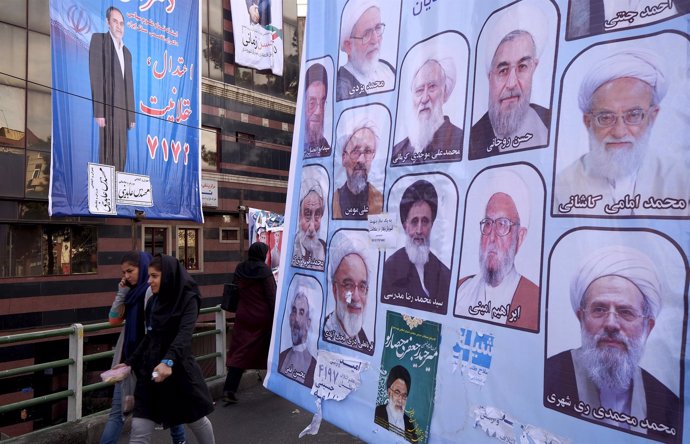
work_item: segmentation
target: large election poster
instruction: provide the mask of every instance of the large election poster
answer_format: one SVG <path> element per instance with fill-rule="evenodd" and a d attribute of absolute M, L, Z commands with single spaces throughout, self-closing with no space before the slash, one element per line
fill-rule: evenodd
<path fill-rule="evenodd" d="M 235 63 L 261 70 L 270 69 L 272 73 L 279 76 L 283 75 L 283 5 L 281 0 L 231 0 L 230 4 L 232 12 L 232 17 L 235 51 Z"/>
<path fill-rule="evenodd" d="M 185 219 L 200 222 L 204 219 L 201 210 L 199 131 L 201 114 L 200 96 L 199 1 L 150 0 L 135 2 L 124 0 L 100 1 L 73 0 L 69 2 L 50 0 L 53 93 L 52 158 L 49 204 L 51 215 L 130 217 L 141 216 L 151 219 Z"/>
<path fill-rule="evenodd" d="M 690 185 L 690 48 L 688 30 L 689 1 L 498 0 L 489 2 L 342 0 L 309 3 L 285 225 L 284 257 L 266 387 L 317 414 L 304 433 L 315 433 L 320 416 L 367 442 L 496 443 L 688 443 L 686 383 Z"/>

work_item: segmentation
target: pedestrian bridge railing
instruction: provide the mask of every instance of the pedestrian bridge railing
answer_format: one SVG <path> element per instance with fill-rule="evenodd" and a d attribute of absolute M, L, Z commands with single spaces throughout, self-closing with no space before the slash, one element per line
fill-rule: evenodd
<path fill-rule="evenodd" d="M 0 371 L 0 380 L 7 378 L 29 374 L 34 372 L 63 367 L 68 367 L 68 383 L 67 390 L 57 392 L 0 406 L 0 415 L 10 412 L 24 409 L 51 402 L 67 399 L 68 403 L 67 414 L 67 421 L 74 421 L 82 418 L 82 402 L 84 394 L 106 387 L 112 384 L 103 382 L 85 385 L 83 376 L 84 363 L 113 357 L 114 350 L 84 355 L 84 336 L 104 330 L 111 330 L 115 328 L 107 322 L 84 325 L 77 323 L 67 327 L 34 332 L 0 336 L 0 347 L 54 338 L 67 338 L 69 342 L 69 356 L 63 359 L 31 365 L 8 369 Z M 215 352 L 195 357 L 197 361 L 215 359 L 215 375 L 207 378 L 207 382 L 224 377 L 225 373 L 226 339 L 226 327 L 225 312 L 218 306 L 200 309 L 200 315 L 214 314 L 214 328 L 193 334 L 193 338 L 215 336 Z"/>

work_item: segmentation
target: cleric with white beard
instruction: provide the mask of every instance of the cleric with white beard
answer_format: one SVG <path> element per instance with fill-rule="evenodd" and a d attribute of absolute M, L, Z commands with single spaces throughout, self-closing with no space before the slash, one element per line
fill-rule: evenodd
<path fill-rule="evenodd" d="M 589 151 L 556 175 L 554 209 L 555 214 L 628 216 L 635 215 L 690 215 L 687 203 L 690 196 L 690 180 L 685 167 L 672 159 L 665 159 L 658 155 L 658 147 L 649 143 L 653 128 L 661 109 L 660 104 L 668 90 L 668 81 L 662 61 L 656 54 L 641 49 L 626 49 L 607 56 L 593 65 L 581 82 L 578 100 L 589 139 Z M 678 201 L 676 205 L 667 204 L 668 198 Z M 667 202 L 660 206 L 655 204 L 655 200 Z"/>

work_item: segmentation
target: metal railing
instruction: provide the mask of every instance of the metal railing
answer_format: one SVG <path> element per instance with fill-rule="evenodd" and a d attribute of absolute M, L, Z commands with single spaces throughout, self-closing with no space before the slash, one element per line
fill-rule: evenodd
<path fill-rule="evenodd" d="M 38 371 L 63 367 L 68 367 L 68 386 L 65 390 L 34 398 L 0 406 L 0 415 L 9 412 L 28 408 L 66 398 L 68 402 L 67 421 L 74 421 L 82 418 L 82 402 L 84 394 L 112 385 L 111 383 L 101 382 L 83 385 L 83 373 L 84 363 L 115 356 L 113 350 L 85 355 L 83 354 L 84 334 L 117 328 L 105 322 L 101 323 L 84 325 L 78 323 L 67 327 L 42 331 L 0 336 L 0 347 L 25 342 L 54 338 L 68 337 L 69 343 L 69 358 L 9 369 L 0 371 L 0 379 L 29 374 Z M 215 375 L 206 379 L 209 381 L 223 377 L 225 373 L 226 339 L 226 326 L 225 313 L 219 306 L 200 309 L 200 315 L 215 313 L 214 329 L 193 334 L 193 338 L 215 335 L 215 352 L 196 357 L 197 361 L 209 359 L 215 359 Z"/>

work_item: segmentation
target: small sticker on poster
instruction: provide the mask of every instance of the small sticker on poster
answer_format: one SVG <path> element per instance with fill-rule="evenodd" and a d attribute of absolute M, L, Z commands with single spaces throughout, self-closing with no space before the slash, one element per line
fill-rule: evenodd
<path fill-rule="evenodd" d="M 368 215 L 369 232 L 371 243 L 379 249 L 392 249 L 397 247 L 396 236 L 397 232 L 394 223 L 396 219 L 391 213 L 381 213 L 383 214 Z"/>
<path fill-rule="evenodd" d="M 108 165 L 88 163 L 88 198 L 89 212 L 92 214 L 98 214 L 113 215 L 117 214 L 116 210 L 115 193 L 115 167 Z"/>
<path fill-rule="evenodd" d="M 117 205 L 125 205 L 149 207 L 153 206 L 152 191 L 151 181 L 149 176 L 128 173 L 116 172 L 117 182 Z"/>
<path fill-rule="evenodd" d="M 341 354 L 318 350 L 316 370 L 314 376 L 314 384 L 312 388 L 311 393 L 322 399 L 332 399 L 338 401 L 345 399 L 352 391 L 360 387 L 361 383 L 360 372 L 369 368 L 367 363 Z"/>

